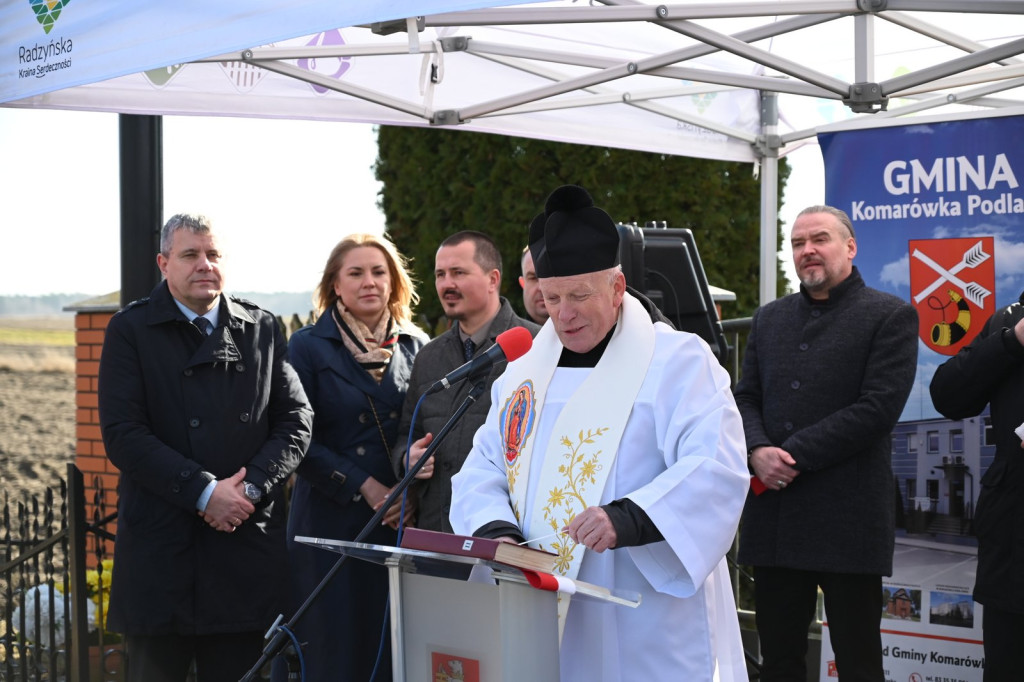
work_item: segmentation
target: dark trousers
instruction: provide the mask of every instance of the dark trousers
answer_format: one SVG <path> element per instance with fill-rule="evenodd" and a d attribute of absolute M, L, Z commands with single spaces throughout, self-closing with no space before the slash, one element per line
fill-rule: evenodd
<path fill-rule="evenodd" d="M 808 630 L 815 612 L 818 586 L 822 590 L 829 632 L 840 682 L 884 682 L 880 628 L 882 587 L 881 576 L 831 573 L 769 567 L 754 567 L 756 621 L 762 657 L 760 682 L 805 682 L 807 678 L 806 662 Z"/>
<path fill-rule="evenodd" d="M 253 632 L 195 636 L 162 635 L 158 636 L 127 635 L 125 639 L 127 682 L 184 682 L 192 664 L 195 660 L 197 682 L 238 682 L 258 660 L 262 652 L 263 643 L 263 633 Z"/>
<path fill-rule="evenodd" d="M 1017 682 L 1022 678 L 1022 660 L 1021 650 L 1024 645 L 1024 615 L 1001 610 L 986 604 L 983 607 L 983 629 L 985 664 L 983 680 L 987 682 Z"/>

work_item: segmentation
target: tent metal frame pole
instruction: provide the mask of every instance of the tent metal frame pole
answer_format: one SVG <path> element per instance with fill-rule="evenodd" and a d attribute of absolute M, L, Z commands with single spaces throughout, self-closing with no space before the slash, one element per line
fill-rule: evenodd
<path fill-rule="evenodd" d="M 652 7 L 635 0 L 599 0 L 605 7 L 535 8 L 496 8 L 423 16 L 423 26 L 470 26 L 500 23 L 508 25 L 624 21 L 646 21 L 694 38 L 703 44 L 628 64 L 544 50 L 522 50 L 479 41 L 469 50 L 479 56 L 486 52 L 518 58 L 540 59 L 603 69 L 603 74 L 558 81 L 545 88 L 472 106 L 457 112 L 449 112 L 447 122 L 465 121 L 473 118 L 505 115 L 515 108 L 519 112 L 595 105 L 611 101 L 608 94 L 563 105 L 528 105 L 553 96 L 577 90 L 587 91 L 598 84 L 638 73 L 757 89 L 762 87 L 761 77 L 730 76 L 727 83 L 722 74 L 673 66 L 644 68 L 654 60 L 673 63 L 724 50 L 796 77 L 797 82 L 775 81 L 774 90 L 802 95 L 835 98 L 848 94 L 853 86 L 758 49 L 747 43 L 855 14 L 856 82 L 865 84 L 873 80 L 874 35 L 872 22 L 876 14 L 863 12 L 856 2 L 781 2 L 772 5 L 773 15 L 792 13 L 798 15 L 728 37 L 683 19 L 765 16 L 763 3 L 709 3 L 698 5 Z M 965 11 L 962 3 L 937 0 L 890 0 L 883 15 L 895 24 L 965 49 L 977 46 L 919 20 L 892 10 Z M 887 82 L 888 86 L 927 80 L 931 74 L 958 73 L 975 65 L 1000 61 L 1019 51 L 1001 46 L 979 50 L 973 55 Z M 976 1 L 969 10 L 979 12 L 1022 12 L 1020 4 L 1011 0 Z M 667 108 L 641 104 L 642 95 L 634 100 L 624 93 L 622 101 L 682 120 Z M 367 90 L 355 95 L 378 103 L 393 99 Z M 412 105 L 387 105 L 416 115 L 418 110 Z M 958 84 L 972 84 L 985 77 L 964 77 Z M 368 54 L 367 48 L 352 48 L 349 54 Z M 397 54 L 408 52 L 404 45 L 387 52 Z M 706 128 L 699 119 L 688 121 Z M 918 104 L 915 109 L 928 108 L 927 104 Z"/>
<path fill-rule="evenodd" d="M 616 93 L 594 95 L 557 103 L 538 102 L 516 106 L 512 109 L 483 116 L 478 118 L 492 118 L 539 112 L 565 111 L 615 103 L 625 103 L 653 114 L 684 123 L 689 123 L 752 144 L 757 140 L 757 135 L 748 131 L 732 128 L 703 117 L 687 115 L 661 104 L 656 100 L 671 97 L 679 97 L 716 91 L 705 88 L 696 89 L 682 88 L 678 91 L 642 93 L 631 92 L 625 95 Z"/>
<path fill-rule="evenodd" d="M 430 112 L 415 103 L 395 98 L 376 91 L 331 79 L 267 57 L 298 58 L 308 55 L 305 47 L 297 51 L 289 49 L 263 48 L 225 56 L 257 65 L 278 74 L 291 77 L 414 115 L 424 120 L 430 120 Z M 615 101 L 624 101 L 654 113 L 692 124 L 749 142 L 754 136 L 700 117 L 690 116 L 656 104 L 644 104 L 640 101 L 632 101 L 627 94 L 615 94 Z M 463 110 L 445 118 L 445 123 L 455 123 L 473 118 L 506 115 L 512 107 L 522 107 L 549 97 L 539 95 L 535 89 L 531 94 L 495 100 L 488 104 L 489 111 L 481 113 L 482 109 Z M 745 76 L 726 76 L 710 71 L 680 67 L 662 67 L 671 70 L 667 77 L 710 83 L 710 78 L 735 81 L 736 86 L 726 83 L 725 87 L 757 88 L 764 85 L 767 77 Z M 470 40 L 470 53 L 482 58 L 493 53 L 515 55 L 516 51 L 511 46 L 489 43 L 475 43 Z M 771 79 L 772 85 L 788 92 L 791 84 L 797 94 L 826 96 L 831 93 L 822 92 L 802 82 L 790 82 Z M 587 67 L 587 62 L 608 62 L 569 53 L 560 53 L 558 61 Z M 563 109 L 609 103 L 608 94 L 604 100 L 584 101 L 546 107 L 538 105 L 537 110 Z M 545 50 L 520 50 L 530 58 L 543 61 L 557 61 Z M 525 64 L 514 65 L 502 62 L 519 69 L 540 75 L 540 71 Z M 565 79 L 555 82 L 551 87 L 565 86 Z M 386 50 L 381 54 L 399 54 L 398 50 Z M 597 79 L 591 88 L 610 79 Z M 663 97 L 680 96 L 686 93 L 674 94 L 666 93 Z M 364 55 L 366 50 L 358 48 L 353 51 Z M 333 49 L 332 56 L 345 50 Z M 629 65 L 623 67 L 620 62 L 618 68 L 629 70 Z M 712 91 L 716 88 L 705 88 L 701 91 Z"/>
<path fill-rule="evenodd" d="M 534 103 L 521 105 L 493 115 L 578 108 L 623 102 L 634 102 L 690 96 L 721 92 L 735 92 L 737 87 L 700 82 L 695 82 L 693 85 L 647 89 L 627 92 L 611 91 L 597 86 L 581 89 L 589 95 L 579 97 L 573 101 L 562 100 L 545 103 Z M 538 66 L 533 63 L 488 53 L 473 53 L 482 59 L 556 82 L 563 80 L 568 76 L 555 70 Z"/>
<path fill-rule="evenodd" d="M 861 15 L 854 18 L 854 51 L 855 61 L 854 66 L 855 82 L 860 83 L 874 82 L 875 76 L 874 62 L 875 50 L 875 44 L 874 17 L 870 15 Z"/>
<path fill-rule="evenodd" d="M 758 148 L 761 154 L 760 185 L 760 269 L 759 296 L 760 304 L 764 305 L 775 300 L 777 291 L 778 231 L 778 110 L 777 92 L 761 92 L 761 125 L 764 144 Z"/>
<path fill-rule="evenodd" d="M 331 90 L 369 101 L 413 115 L 425 120 L 429 120 L 429 114 L 423 107 L 357 86 L 301 69 L 290 64 L 274 61 L 251 61 L 254 64 L 269 71 L 300 80 L 316 84 Z M 243 61 L 250 61 L 243 53 Z"/>
<path fill-rule="evenodd" d="M 318 46 L 268 47 L 255 47 L 243 52 L 250 54 L 249 60 L 256 62 L 267 60 L 292 60 L 329 57 L 335 58 L 365 56 L 412 55 L 407 42 L 382 45 L 355 44 Z M 215 63 L 224 61 L 245 60 L 237 51 L 203 59 L 197 59 L 192 63 Z M 420 44 L 419 50 L 414 54 L 440 52 L 444 49 L 434 41 L 426 41 Z"/>
<path fill-rule="evenodd" d="M 732 37 L 687 21 L 655 22 L 656 23 L 695 40 L 700 44 L 637 61 L 638 73 L 651 74 L 655 69 L 648 64 L 661 64 L 662 68 L 719 51 L 724 51 L 795 77 L 807 84 L 817 86 L 822 92 L 846 95 L 850 86 L 845 82 L 750 45 L 748 41 L 760 40 L 823 22 L 810 21 L 782 23 L 782 29 L 768 30 L 766 26 L 741 32 Z M 764 77 L 747 76 L 744 82 L 727 83 L 755 89 L 765 88 Z M 534 49 L 532 53 L 536 59 L 548 59 L 554 54 L 548 51 Z M 723 73 L 703 70 L 702 73 L 716 78 L 712 82 L 718 82 Z M 836 14 L 828 19 L 835 19 L 846 15 Z M 810 93 L 796 93 L 823 96 L 820 92 Z M 586 58 L 589 63 L 599 63 L 592 58 Z M 611 65 L 606 60 L 606 69 Z"/>
<path fill-rule="evenodd" d="M 642 71 L 643 75 L 663 77 L 673 80 L 691 80 L 704 83 L 756 90 L 768 88 L 797 95 L 838 99 L 846 93 L 847 84 L 840 94 L 799 80 L 789 81 L 769 76 L 760 76 L 721 72 L 689 67 L 667 65 Z M 548 50 L 537 48 L 523 48 L 508 44 L 486 41 L 470 40 L 466 52 L 478 56 L 500 56 L 516 59 L 548 62 L 597 69 L 609 69 L 621 64 L 622 60 L 570 52 Z M 688 52 L 693 48 L 685 48 L 672 57 L 677 58 L 684 52 Z M 523 66 L 507 64 L 525 70 Z M 693 58 L 687 55 L 683 61 Z"/>
<path fill-rule="evenodd" d="M 679 111 L 675 111 L 659 103 L 653 102 L 629 103 L 636 107 L 677 121 L 692 124 L 711 131 L 720 133 L 732 138 L 752 143 L 756 142 L 756 136 L 749 133 L 722 125 L 703 117 L 691 116 Z"/>
<path fill-rule="evenodd" d="M 904 13 L 890 11 L 876 16 L 888 22 L 919 34 L 928 38 L 971 53 L 985 49 L 987 46 L 959 35 L 930 23 Z M 1008 59 L 996 63 L 1008 65 L 1021 61 L 1016 59 Z"/>
<path fill-rule="evenodd" d="M 751 43 L 802 30 L 849 16 L 850 12 L 811 15 L 793 16 L 764 25 L 745 30 L 729 35 L 719 34 L 732 40 L 744 43 Z M 843 84 L 841 89 L 830 89 L 818 84 L 813 84 L 798 74 L 806 68 L 791 61 L 783 60 L 798 81 L 778 81 L 779 85 L 768 86 L 763 83 L 752 83 L 742 86 L 757 90 L 765 89 L 799 95 L 839 99 L 848 92 L 848 85 Z M 659 21 L 651 23 L 692 38 L 691 23 L 676 21 Z M 702 42 L 687 49 L 692 51 L 686 58 L 691 59 L 725 50 L 723 48 Z M 774 62 L 779 59 L 769 52 L 759 51 L 760 56 L 748 55 L 741 55 L 764 66 L 771 66 L 775 68 Z M 642 0 L 596 0 L 607 5 L 640 4 Z M 832 78 L 817 72 L 812 72 L 823 78 Z M 681 67 L 667 67 L 665 75 L 670 76 L 667 70 Z M 653 76 L 663 74 L 651 72 Z M 835 83 L 841 82 L 834 79 Z"/>
<path fill-rule="evenodd" d="M 912 73 L 890 79 L 881 83 L 883 94 L 890 96 L 898 95 L 902 91 L 927 83 L 932 85 L 931 90 L 942 87 L 940 79 L 948 76 L 965 75 L 964 72 L 1024 53 L 1024 38 L 1021 38 L 954 59 L 944 63 L 920 69 Z M 1001 67 L 999 77 L 1005 77 L 1006 71 L 1015 72 L 1017 67 Z M 987 81 L 995 78 L 986 78 Z"/>
<path fill-rule="evenodd" d="M 564 93 L 586 88 L 579 83 L 597 84 L 640 73 L 755 89 L 762 89 L 765 77 L 723 74 L 711 71 L 674 66 L 646 68 L 651 63 L 673 63 L 693 47 L 636 62 L 612 64 L 610 60 L 542 50 L 521 50 L 492 43 L 478 43 L 470 50 L 474 55 L 486 52 L 587 66 L 603 66 L 603 73 L 561 81 L 544 88 L 469 107 L 448 118 L 448 122 L 463 121 L 488 115 Z M 884 89 L 900 82 L 928 82 L 934 73 L 946 73 L 993 62 L 1024 51 L 1024 40 L 982 50 L 945 64 L 916 72 L 881 84 Z M 860 15 L 855 18 L 856 69 L 858 82 L 863 83 L 872 81 L 873 38 L 872 15 Z M 243 52 L 243 60 L 262 65 L 272 71 L 301 78 L 309 82 L 317 82 L 317 75 L 301 70 L 286 72 L 289 64 L 273 69 L 264 58 L 303 58 L 319 53 L 315 48 L 271 48 Z M 849 86 L 836 79 L 828 79 L 826 92 L 821 92 L 804 80 L 813 77 L 810 71 L 795 65 L 786 69 L 799 80 L 792 82 L 774 82 L 774 91 L 796 94 L 837 98 L 848 92 Z M 396 99 L 375 91 L 335 82 L 319 81 L 319 85 L 427 119 L 430 113 L 414 103 Z M 678 21 L 671 24 L 672 29 L 718 47 L 756 61 L 769 54 L 759 50 L 746 51 L 741 49 L 742 41 Z M 398 44 L 384 48 L 357 46 L 333 49 L 331 53 L 356 55 L 381 54 L 408 54 L 408 46 Z M 970 75 L 960 73 L 958 81 L 931 82 L 930 87 L 970 84 L 995 77 L 990 71 Z M 423 52 L 439 52 L 439 46 L 430 41 L 421 46 Z M 767 60 L 775 69 L 783 66 L 778 59 Z M 704 44 L 699 52 L 715 51 Z M 998 77 L 1005 78 L 1005 67 Z"/>
<path fill-rule="evenodd" d="M 637 62 L 630 61 L 617 66 L 603 69 L 595 73 L 577 77 L 513 95 L 471 105 L 458 110 L 460 120 L 468 120 L 514 106 L 539 100 L 624 78 L 639 72 L 640 68 Z"/>
<path fill-rule="evenodd" d="M 1008 79 L 1014 79 L 1024 76 L 1024 63 L 1019 65 L 999 67 L 998 72 L 990 69 L 979 69 L 939 79 L 932 82 L 925 81 L 916 86 L 907 85 L 898 91 L 888 91 L 890 97 L 895 97 L 940 91 L 946 89 L 976 85 L 982 83 L 1000 82 Z M 880 85 L 886 86 L 886 82 Z"/>
<path fill-rule="evenodd" d="M 988 13 L 1017 14 L 1024 13 L 1024 5 L 1018 0 L 970 0 L 966 2 L 962 0 L 887 0 L 887 9 L 892 10 L 917 11 L 930 11 L 956 13 Z"/>
<path fill-rule="evenodd" d="M 718 47 L 722 50 L 818 86 L 826 90 L 845 95 L 849 88 L 848 84 L 841 80 L 761 49 L 754 47 L 746 42 L 706 28 L 696 23 L 679 21 L 673 23 L 677 30 L 687 36 L 700 42 Z"/>
<path fill-rule="evenodd" d="M 855 29 L 856 83 L 849 84 L 817 71 L 749 45 L 750 37 L 740 38 L 719 33 L 692 22 L 668 19 L 670 12 L 654 23 L 665 26 L 702 43 L 696 50 L 692 47 L 651 58 L 668 66 L 666 60 L 673 64 L 692 58 L 686 51 L 707 53 L 715 51 L 708 46 L 728 52 L 792 76 L 804 84 L 815 85 L 840 97 L 849 96 L 856 91 L 857 85 L 873 84 L 874 62 L 874 14 L 859 13 L 855 17 Z M 896 94 L 901 84 L 925 83 L 943 75 L 957 74 L 974 67 L 1006 59 L 1024 51 L 1015 44 L 1023 40 L 981 50 L 969 55 L 879 84 L 880 101 L 884 102 L 886 96 Z M 540 92 L 522 93 L 517 97 L 505 98 L 463 109 L 459 119 L 466 120 L 501 109 L 571 91 L 571 80 L 565 88 L 551 86 Z M 738 77 L 724 83 L 721 75 L 705 72 L 689 79 L 753 88 L 763 87 L 749 81 L 758 77 Z M 651 74 L 654 69 L 648 67 L 649 60 L 635 61 L 637 73 Z M 631 8 L 645 10 L 651 6 L 626 5 L 614 7 L 618 9 Z M 723 16 L 740 16 L 743 14 L 732 14 L 718 7 Z M 494 18 L 495 9 L 480 11 Z M 510 11 L 531 13 L 523 8 L 511 8 Z M 612 8 L 591 8 L 596 12 Z M 584 8 L 558 8 L 574 11 Z M 840 9 L 857 10 L 848 6 Z M 550 10 L 537 9 L 545 14 Z"/>
<path fill-rule="evenodd" d="M 1020 108 L 1017 104 L 1004 101 L 998 104 L 986 104 L 984 98 L 991 94 L 1024 86 L 1024 77 L 1009 81 L 1001 81 L 954 94 L 938 93 L 911 104 L 893 108 L 868 118 L 863 118 L 841 123 L 842 130 L 868 128 L 875 125 L 874 121 L 897 118 L 906 115 L 950 105 L 952 103 L 968 103 L 979 106 L 989 106 L 1007 109 L 1014 109 L 1013 114 L 1019 113 L 1014 107 Z M 813 137 L 819 132 L 830 127 L 829 126 L 804 129 L 783 134 L 782 139 L 783 145 Z M 907 123 L 913 123 L 908 119 Z"/>
<path fill-rule="evenodd" d="M 606 93 L 604 89 L 595 86 L 584 90 L 590 94 L 567 101 L 566 100 L 539 102 L 521 105 L 479 117 L 488 118 L 527 112 L 563 110 L 616 103 L 625 103 L 652 113 L 677 121 L 689 123 L 751 144 L 755 143 L 757 136 L 749 132 L 720 124 L 704 117 L 688 115 L 682 112 L 673 110 L 658 103 L 645 101 L 650 99 L 676 97 L 725 90 L 730 88 L 712 88 L 693 86 L 653 91 L 647 96 L 643 93 Z M 482 57 L 541 77 L 557 80 L 563 77 L 555 71 L 498 57 Z"/>
<path fill-rule="evenodd" d="M 661 5 L 549 7 L 538 6 L 522 7 L 503 7 L 442 13 L 424 16 L 424 24 L 429 27 L 452 26 L 555 24 L 627 22 L 638 21 L 733 18 L 834 13 L 860 13 L 856 0 L 781 0 L 773 3 L 758 2 L 742 3 L 724 2 L 678 5 L 667 3 Z"/>
<path fill-rule="evenodd" d="M 468 120 L 517 105 L 563 94 L 594 85 L 638 74 L 647 74 L 655 69 L 665 67 L 690 58 L 689 47 L 608 67 L 595 74 L 588 74 L 550 85 L 465 107 L 459 110 L 459 120 Z M 799 78 L 813 82 L 829 92 L 845 97 L 851 87 L 842 81 L 805 69 L 786 60 L 773 57 L 768 53 L 755 49 L 745 50 L 739 46 L 749 47 L 746 43 L 714 32 L 706 32 L 694 24 L 691 38 L 712 40 L 712 33 L 717 41 L 745 57 L 753 59 L 756 55 L 780 70 L 788 69 L 795 72 Z M 694 80 L 754 88 L 759 87 L 755 83 L 764 84 L 765 77 L 730 75 L 707 71 L 700 71 L 701 77 Z M 773 86 L 777 81 L 772 79 Z"/>
<path fill-rule="evenodd" d="M 807 28 L 839 18 L 849 13 L 842 13 L 792 16 L 763 25 L 744 30 L 730 35 L 735 39 L 747 42 L 753 42 Z M 605 5 L 621 6 L 626 5 L 634 6 L 645 4 L 640 0 L 595 0 Z M 651 22 L 657 25 L 676 32 L 680 32 L 676 27 L 676 22 L 672 20 Z M 703 54 L 709 54 L 718 50 L 711 46 L 694 46 L 704 48 Z"/>
<path fill-rule="evenodd" d="M 942 93 L 930 94 L 926 97 L 922 97 L 920 103 L 897 108 L 895 112 L 899 115 L 910 113 L 953 103 L 969 103 L 973 105 L 994 108 L 1019 108 L 1023 103 L 1006 99 L 992 98 L 989 95 L 1024 86 L 1024 71 L 1021 71 L 1021 77 L 1014 80 L 1003 80 L 956 93 Z M 910 95 L 909 98 L 920 97 L 916 95 Z M 918 105 L 928 104 L 927 108 Z"/>

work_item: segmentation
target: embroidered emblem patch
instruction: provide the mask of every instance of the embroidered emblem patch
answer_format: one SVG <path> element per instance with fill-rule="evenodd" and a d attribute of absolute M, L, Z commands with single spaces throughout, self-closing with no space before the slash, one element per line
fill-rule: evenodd
<path fill-rule="evenodd" d="M 522 383 L 506 401 L 500 413 L 500 421 L 503 446 L 507 468 L 514 466 L 533 429 L 535 418 L 535 395 L 532 381 L 527 380 Z"/>

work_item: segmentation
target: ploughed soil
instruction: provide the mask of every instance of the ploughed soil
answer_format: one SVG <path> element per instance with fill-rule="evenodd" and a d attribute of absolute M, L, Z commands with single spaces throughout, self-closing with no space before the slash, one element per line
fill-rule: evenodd
<path fill-rule="evenodd" d="M 55 495 L 66 476 L 66 465 L 74 460 L 76 442 L 74 348 L 70 347 L 0 345 L 0 483 L 0 500 L 6 497 L 12 504 L 26 496 L 43 495 L 47 488 L 53 488 Z"/>

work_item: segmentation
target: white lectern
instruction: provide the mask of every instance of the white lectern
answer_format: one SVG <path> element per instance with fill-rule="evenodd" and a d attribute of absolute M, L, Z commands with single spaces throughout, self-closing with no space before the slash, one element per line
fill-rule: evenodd
<path fill-rule="evenodd" d="M 493 682 L 520 682 L 524 680 L 557 680 L 559 673 L 557 607 L 558 593 L 531 587 L 521 570 L 499 563 L 465 556 L 300 536 L 294 540 L 386 566 L 389 572 L 393 676 L 395 682 L 433 682 L 450 679 Z M 573 599 L 593 599 L 634 608 L 639 605 L 639 595 L 612 591 L 577 581 Z"/>

